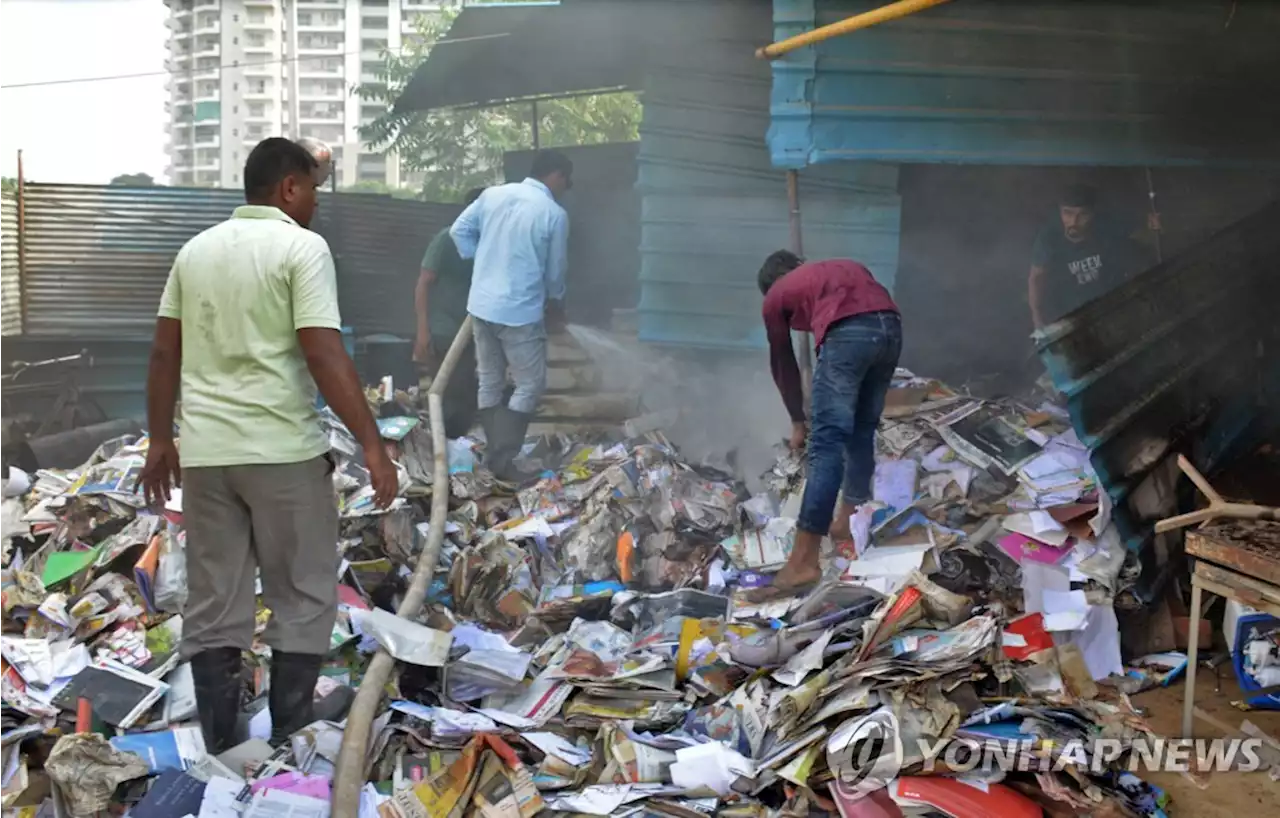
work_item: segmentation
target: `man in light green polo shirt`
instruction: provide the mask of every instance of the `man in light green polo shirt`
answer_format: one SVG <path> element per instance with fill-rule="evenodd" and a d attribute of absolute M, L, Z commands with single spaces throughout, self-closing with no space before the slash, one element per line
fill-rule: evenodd
<path fill-rule="evenodd" d="M 161 299 L 148 380 L 148 420 L 151 442 L 141 481 L 152 505 L 169 498 L 170 485 L 182 485 L 189 599 L 184 614 L 181 654 L 191 660 L 199 715 L 210 754 L 235 745 L 243 651 L 251 648 L 255 621 L 255 571 L 260 570 L 264 601 L 273 614 L 263 638 L 272 649 L 269 702 L 276 744 L 312 721 L 312 695 L 335 621 L 338 521 L 328 441 L 316 413 L 316 388 L 361 443 L 378 504 L 385 508 L 397 492 L 397 477 L 341 339 L 334 263 L 325 239 L 307 229 L 316 207 L 317 163 L 306 149 L 286 139 L 270 138 L 256 145 L 244 167 L 246 202 L 230 219 L 192 238 L 178 254 Z M 181 386 L 181 456 L 174 438 L 174 409 Z"/>

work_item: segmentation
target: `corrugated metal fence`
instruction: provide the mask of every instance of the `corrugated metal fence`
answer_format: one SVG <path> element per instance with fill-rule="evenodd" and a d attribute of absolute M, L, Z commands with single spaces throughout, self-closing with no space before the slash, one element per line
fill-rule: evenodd
<path fill-rule="evenodd" d="M 21 334 L 22 329 L 21 298 L 19 273 L 18 238 L 18 223 L 16 199 L 6 192 L 0 200 L 0 332 L 5 336 Z"/>
<path fill-rule="evenodd" d="M 244 197 L 236 191 L 163 187 L 142 188 L 31 184 L 24 186 L 26 270 L 20 288 L 15 248 L 11 254 L 9 236 L 17 234 L 12 198 L 5 196 L 4 333 L 16 326 L 26 337 L 101 339 L 150 337 L 160 293 L 178 249 L 195 234 L 227 218 Z M 319 214 L 312 226 L 328 240 L 337 264 L 343 321 L 359 334 L 390 333 L 410 337 L 414 328 L 411 292 L 422 254 L 431 237 L 458 213 L 457 205 L 428 203 L 364 194 L 322 194 Z M 25 295 L 26 315 L 21 316 L 18 308 Z"/>
<path fill-rule="evenodd" d="M 657 343 L 721 349 L 759 349 L 765 346 L 756 273 L 767 254 L 789 245 L 789 212 L 784 172 L 772 167 L 764 137 L 769 124 L 770 74 L 768 64 L 755 58 L 753 50 L 771 36 L 771 5 L 761 2 L 692 2 L 665 24 L 704 33 L 696 48 L 668 48 L 655 55 L 645 77 L 638 186 L 642 197 L 639 323 L 641 340 Z M 900 209 L 896 167 L 866 163 L 846 163 L 807 170 L 800 175 L 802 222 L 806 255 L 815 258 L 849 257 L 863 261 L 881 282 L 891 288 L 897 271 Z M 670 31 L 671 43 L 688 39 Z"/>
<path fill-rule="evenodd" d="M 354 328 L 359 336 L 386 333 L 412 339 L 416 330 L 413 302 L 413 290 L 426 247 L 437 232 L 451 224 L 462 209 L 459 205 L 394 199 L 387 196 L 351 193 L 323 194 L 313 228 L 329 241 L 337 265 L 340 305 L 344 324 Z"/>
<path fill-rule="evenodd" d="M 27 306 L 24 335 L 98 337 L 149 335 L 154 327 L 156 306 L 172 262 L 181 246 L 197 233 L 226 218 L 244 198 L 234 191 L 159 187 L 147 188 L 28 184 L 24 188 L 26 269 L 23 284 Z"/>

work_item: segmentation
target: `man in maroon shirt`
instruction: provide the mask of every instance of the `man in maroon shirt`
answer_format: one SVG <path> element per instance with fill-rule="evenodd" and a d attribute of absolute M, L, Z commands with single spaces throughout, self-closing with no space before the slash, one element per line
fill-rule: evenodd
<path fill-rule="evenodd" d="M 807 262 L 788 251 L 777 251 L 768 258 L 759 273 L 759 285 L 764 296 L 763 317 L 769 342 L 772 374 L 793 422 L 790 446 L 803 449 L 808 434 L 807 478 L 792 554 L 772 584 L 775 593 L 795 591 L 820 580 L 819 551 L 823 536 L 830 532 L 834 540 L 850 539 L 849 519 L 857 506 L 870 499 L 874 467 L 875 433 L 901 349 L 902 337 L 899 310 L 888 292 L 861 263 L 841 259 Z M 810 430 L 807 423 L 800 374 L 792 343 L 791 331 L 812 332 L 818 352 L 811 397 Z M 833 511 L 841 491 L 844 495 L 833 525 Z"/>

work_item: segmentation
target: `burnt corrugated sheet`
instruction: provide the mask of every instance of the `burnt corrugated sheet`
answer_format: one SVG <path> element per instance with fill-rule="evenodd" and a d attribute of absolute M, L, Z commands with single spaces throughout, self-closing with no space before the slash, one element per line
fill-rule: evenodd
<path fill-rule="evenodd" d="M 471 4 L 460 11 L 446 35 L 417 70 L 395 105 L 398 112 L 501 102 L 602 89 L 633 88 L 638 82 L 644 60 L 643 43 L 634 34 L 645 31 L 654 2 L 629 0 L 570 0 L 560 3 L 529 3 Z"/>
<path fill-rule="evenodd" d="M 26 185 L 27 321 L 23 333 L 30 336 L 93 338 L 150 337 L 160 295 L 175 256 L 185 242 L 204 229 L 228 218 L 244 197 L 235 191 L 162 187 L 142 188 L 30 184 Z M 438 230 L 448 225 L 459 210 L 457 205 L 426 203 L 374 195 L 322 193 L 314 228 L 328 240 L 337 265 L 340 305 L 345 323 L 361 335 L 388 333 L 411 337 L 414 331 L 412 290 L 425 246 Z"/>
<path fill-rule="evenodd" d="M 414 310 L 414 288 L 425 249 L 437 232 L 449 226 L 461 210 L 458 204 L 428 203 L 370 194 L 343 193 L 323 196 L 313 228 L 328 240 L 337 266 L 340 306 L 344 324 L 353 328 L 358 336 L 384 333 L 412 339 L 417 331 Z"/>
<path fill-rule="evenodd" d="M 769 68 L 753 56 L 754 49 L 770 37 L 770 5 L 760 2 L 680 4 L 669 23 L 685 33 L 669 42 L 683 43 L 696 31 L 698 42 L 690 47 L 655 48 L 645 80 L 638 184 L 642 198 L 639 336 L 647 342 L 709 348 L 754 349 L 765 347 L 756 274 L 767 254 L 790 245 L 785 173 L 772 167 L 764 137 L 768 126 Z M 865 163 L 847 163 L 800 174 L 801 205 L 805 252 L 810 257 L 849 257 L 864 261 L 882 283 L 892 288 L 897 265 L 899 216 L 896 167 Z"/>
<path fill-rule="evenodd" d="M 1039 352 L 1057 388 L 1066 396 L 1076 432 L 1092 451 L 1093 465 L 1117 507 L 1117 520 L 1131 547 L 1138 548 L 1150 541 L 1153 521 L 1177 513 L 1175 454 L 1184 452 L 1206 475 L 1239 451 L 1274 413 L 1274 382 L 1280 372 L 1280 323 L 1275 320 L 1274 277 L 1280 266 L 1280 203 L 1274 203 L 1048 326 L 1039 340 Z M 1159 549 L 1145 549 L 1150 560 L 1171 552 L 1171 543 L 1158 542 Z"/>
<path fill-rule="evenodd" d="M 7 336 L 20 334 L 22 330 L 20 279 L 18 248 L 18 223 L 16 198 L 6 191 L 0 199 L 0 334 Z"/>
<path fill-rule="evenodd" d="M 1280 33 L 1280 7 L 1262 3 L 1225 3 L 1208 0 L 1156 4 L 1107 0 L 1026 0 L 1018 3 L 973 1 L 950 3 L 795 51 L 774 62 L 770 149 L 778 167 L 796 167 L 842 160 L 1042 165 L 1187 165 L 1269 167 L 1280 165 L 1280 80 L 1275 45 Z M 780 39 L 884 5 L 882 0 L 774 0 L 776 37 Z"/>

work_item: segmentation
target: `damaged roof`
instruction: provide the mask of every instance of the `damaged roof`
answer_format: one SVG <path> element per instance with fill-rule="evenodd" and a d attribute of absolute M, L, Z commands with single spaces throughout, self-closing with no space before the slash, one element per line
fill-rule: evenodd
<path fill-rule="evenodd" d="M 439 41 L 419 68 L 395 105 L 398 113 L 453 107 L 478 106 L 595 91 L 638 88 L 643 70 L 639 50 L 630 32 L 653 13 L 628 3 L 606 2 L 567 2 L 555 4 L 525 3 L 465 7 L 454 21 L 445 38 Z"/>

